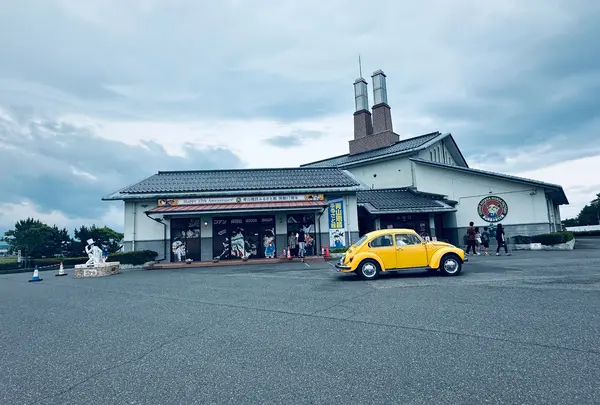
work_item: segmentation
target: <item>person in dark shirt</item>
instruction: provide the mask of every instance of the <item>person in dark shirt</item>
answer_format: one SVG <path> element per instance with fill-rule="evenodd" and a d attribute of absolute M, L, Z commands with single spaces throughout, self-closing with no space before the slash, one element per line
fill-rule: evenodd
<path fill-rule="evenodd" d="M 477 232 L 474 226 L 474 222 L 470 221 L 468 229 L 467 227 L 467 247 L 466 254 L 470 254 L 469 253 L 472 247 L 473 251 L 471 254 L 478 254 L 478 252 L 476 252 L 476 234 Z"/>
<path fill-rule="evenodd" d="M 298 233 L 298 239 L 299 249 L 298 254 L 300 258 L 304 258 L 306 239 L 304 229 L 303 231 L 302 227 Z"/>
<path fill-rule="evenodd" d="M 508 251 L 505 234 L 502 224 L 499 223 L 497 226 L 496 235 L 497 244 L 496 255 L 498 256 L 500 255 L 499 250 L 503 247 L 507 256 L 508 256 L 512 255 Z"/>

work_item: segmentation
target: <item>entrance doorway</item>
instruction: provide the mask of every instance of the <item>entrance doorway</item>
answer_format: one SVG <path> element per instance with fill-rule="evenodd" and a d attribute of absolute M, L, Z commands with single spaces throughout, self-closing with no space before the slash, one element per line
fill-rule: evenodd
<path fill-rule="evenodd" d="M 275 216 L 244 216 L 242 217 L 219 217 L 213 218 L 213 257 L 220 260 L 231 259 L 272 258 L 276 257 L 275 238 Z"/>
<path fill-rule="evenodd" d="M 182 219 L 171 219 L 171 262 L 180 262 L 189 259 L 196 261 L 201 261 L 201 248 L 200 219 L 196 218 L 186 218 Z"/>
<path fill-rule="evenodd" d="M 317 254 L 316 244 L 315 239 L 316 235 L 315 230 L 315 213 L 302 213 L 300 214 L 293 214 L 287 215 L 287 236 L 288 240 L 291 235 L 297 235 L 302 229 L 305 234 L 305 249 L 304 256 L 313 256 Z M 299 246 L 297 243 L 295 247 L 290 249 L 293 256 L 297 256 Z"/>

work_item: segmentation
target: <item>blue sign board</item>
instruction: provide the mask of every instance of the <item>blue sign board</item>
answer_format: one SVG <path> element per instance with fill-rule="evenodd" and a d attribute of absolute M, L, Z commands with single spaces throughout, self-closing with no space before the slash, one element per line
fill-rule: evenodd
<path fill-rule="evenodd" d="M 343 200 L 344 199 L 333 200 L 328 202 L 329 204 L 329 229 L 344 229 L 345 226 Z"/>

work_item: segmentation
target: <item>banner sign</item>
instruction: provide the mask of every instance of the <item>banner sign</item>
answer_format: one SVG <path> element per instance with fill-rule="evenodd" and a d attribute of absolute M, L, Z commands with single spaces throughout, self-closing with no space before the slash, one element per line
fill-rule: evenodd
<path fill-rule="evenodd" d="M 167 207 L 171 206 L 192 205 L 221 204 L 250 203 L 275 202 L 311 201 L 324 201 L 324 195 L 320 194 L 314 194 L 312 195 L 291 195 L 257 196 L 222 197 L 208 198 L 178 199 L 162 199 L 158 200 L 158 206 L 161 207 L 163 206 Z"/>
<path fill-rule="evenodd" d="M 328 201 L 329 206 L 328 208 L 329 214 L 328 216 L 329 220 L 329 246 L 332 248 L 342 248 L 346 246 L 346 235 L 344 211 L 343 199 L 337 199 Z"/>
<path fill-rule="evenodd" d="M 329 229 L 344 229 L 345 227 L 344 214 L 343 199 L 336 200 L 329 200 Z"/>

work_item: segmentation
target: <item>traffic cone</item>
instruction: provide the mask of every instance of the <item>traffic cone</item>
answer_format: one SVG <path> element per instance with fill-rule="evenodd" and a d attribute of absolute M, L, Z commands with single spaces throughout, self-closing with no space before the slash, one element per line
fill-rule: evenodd
<path fill-rule="evenodd" d="M 39 275 L 38 266 L 36 265 L 34 269 L 34 273 L 33 274 L 32 279 L 29 280 L 29 282 L 36 282 L 44 280 L 40 278 Z"/>
<path fill-rule="evenodd" d="M 329 249 L 329 247 L 327 244 L 325 247 L 325 258 L 329 258 L 331 257 Z"/>
<path fill-rule="evenodd" d="M 287 258 L 291 260 L 292 259 L 290 249 L 288 246 L 287 253 Z"/>
<path fill-rule="evenodd" d="M 58 274 L 55 274 L 55 276 L 65 276 L 68 274 L 64 272 L 64 271 L 62 260 L 60 263 L 59 270 Z"/>

